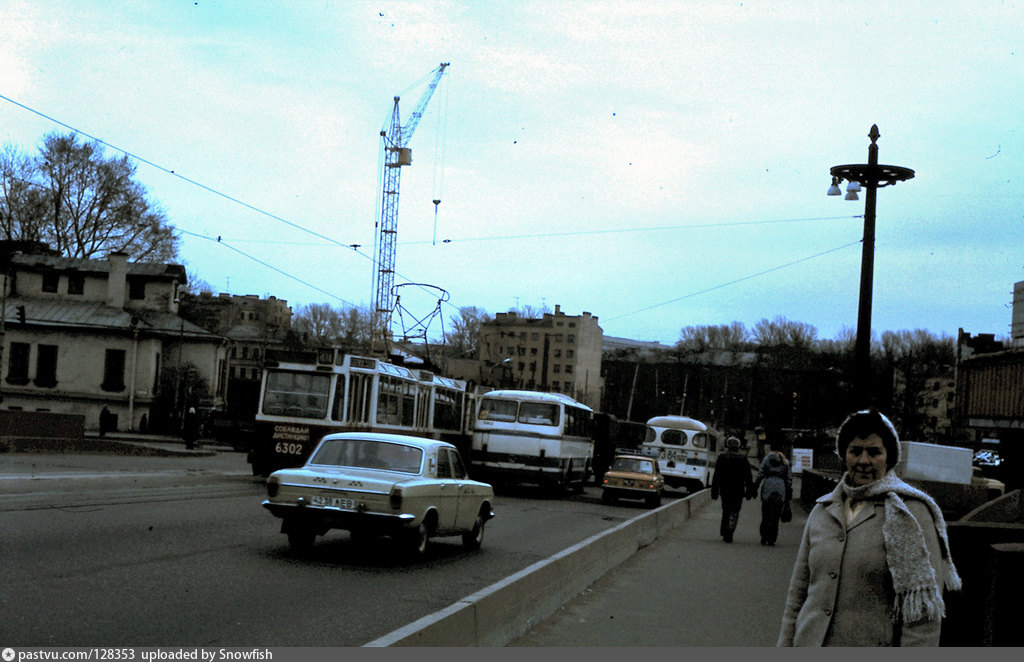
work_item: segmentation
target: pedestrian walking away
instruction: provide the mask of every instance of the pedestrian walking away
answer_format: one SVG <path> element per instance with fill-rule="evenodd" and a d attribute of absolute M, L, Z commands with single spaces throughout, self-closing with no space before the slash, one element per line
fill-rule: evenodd
<path fill-rule="evenodd" d="M 740 440 L 734 436 L 729 436 L 725 442 L 726 452 L 721 454 L 717 459 L 711 485 L 711 498 L 715 500 L 721 498 L 722 514 L 720 534 L 726 543 L 732 542 L 744 496 L 751 499 L 752 491 L 751 467 L 746 455 L 740 452 Z"/>
<path fill-rule="evenodd" d="M 941 510 L 929 495 L 898 478 L 893 471 L 900 457 L 898 434 L 889 419 L 875 409 L 854 412 L 842 423 L 837 436 L 837 450 L 847 469 L 834 491 L 818 499 L 806 522 L 791 579 L 778 640 L 778 646 L 938 646 L 945 609 L 943 592 L 960 589 L 961 582 L 950 555 L 946 526 Z"/>
<path fill-rule="evenodd" d="M 197 442 L 201 436 L 201 422 L 194 407 L 190 407 L 184 418 L 182 430 L 182 435 L 187 449 L 192 449 L 196 447 Z"/>
<path fill-rule="evenodd" d="M 765 456 L 756 475 L 752 492 L 756 493 L 759 485 L 762 514 L 760 527 L 761 545 L 774 546 L 777 540 L 779 524 L 784 507 L 792 500 L 792 479 L 788 461 L 780 451 L 772 451 Z"/>

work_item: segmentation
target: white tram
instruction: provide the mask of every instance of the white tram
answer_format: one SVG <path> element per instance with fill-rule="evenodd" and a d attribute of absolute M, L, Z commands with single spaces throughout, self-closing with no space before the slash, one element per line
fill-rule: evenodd
<path fill-rule="evenodd" d="M 425 370 L 416 370 L 371 358 L 346 355 L 334 349 L 281 355 L 281 360 L 268 360 L 263 372 L 258 409 L 255 418 L 255 435 L 248 458 L 254 475 L 266 475 L 278 469 L 301 466 L 322 437 L 328 433 L 354 431 L 397 433 L 442 440 L 455 444 L 464 453 L 468 450 L 469 424 L 472 408 L 465 381 L 444 377 Z"/>

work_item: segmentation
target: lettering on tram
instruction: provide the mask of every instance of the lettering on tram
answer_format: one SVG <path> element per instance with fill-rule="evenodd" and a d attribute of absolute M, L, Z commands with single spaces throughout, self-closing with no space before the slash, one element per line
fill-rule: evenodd
<path fill-rule="evenodd" d="M 464 381 L 371 358 L 347 355 L 337 350 L 320 350 L 316 352 L 269 352 L 262 376 L 253 443 L 248 458 L 254 475 L 267 476 L 275 470 L 303 465 L 314 448 L 326 434 L 351 431 L 396 433 L 446 441 L 468 454 L 473 401 Z"/>

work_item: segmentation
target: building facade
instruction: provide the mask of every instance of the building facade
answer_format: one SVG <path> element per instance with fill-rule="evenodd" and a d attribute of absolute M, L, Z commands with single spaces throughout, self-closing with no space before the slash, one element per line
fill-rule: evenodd
<path fill-rule="evenodd" d="M 255 415 L 264 359 L 268 350 L 284 348 L 291 326 L 292 312 L 286 301 L 272 296 L 262 299 L 256 295 L 231 295 L 223 292 L 215 296 L 207 291 L 198 295 L 185 297 L 188 317 L 204 328 L 229 340 L 226 400 L 224 408 L 245 421 Z"/>
<path fill-rule="evenodd" d="M 601 365 L 603 332 L 596 317 L 587 312 L 577 316 L 565 315 L 557 304 L 554 313 L 544 313 L 541 318 L 523 318 L 514 312 L 498 313 L 493 320 L 483 323 L 480 330 L 480 376 L 483 384 L 499 387 L 564 393 L 595 409 L 600 409 L 602 388 Z"/>
<path fill-rule="evenodd" d="M 83 415 L 85 429 L 99 429 L 102 411 L 109 430 L 175 431 L 178 420 L 187 407 L 223 398 L 227 360 L 226 340 L 193 324 L 178 315 L 179 291 L 186 281 L 185 268 L 177 264 L 129 263 L 126 254 L 112 253 L 107 260 L 65 258 L 39 246 L 31 252 L 15 252 L 9 247 L 0 247 L 4 281 L 0 315 L 3 353 L 0 363 L 0 396 L 5 410 Z"/>

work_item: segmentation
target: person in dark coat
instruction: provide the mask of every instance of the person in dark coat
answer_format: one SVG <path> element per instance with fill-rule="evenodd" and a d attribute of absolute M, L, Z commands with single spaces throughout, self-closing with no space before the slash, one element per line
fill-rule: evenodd
<path fill-rule="evenodd" d="M 725 442 L 726 452 L 718 456 L 711 485 L 711 497 L 716 500 L 721 496 L 722 514 L 720 534 L 725 542 L 731 543 L 738 521 L 744 495 L 749 499 L 752 495 L 751 466 L 746 456 L 739 452 L 740 442 L 737 437 L 728 437 Z"/>
<path fill-rule="evenodd" d="M 762 518 L 760 526 L 761 545 L 773 546 L 777 540 L 779 524 L 784 504 L 790 501 L 792 497 L 792 480 L 788 462 L 782 453 L 778 451 L 771 451 L 762 461 L 754 482 L 753 492 L 760 486 L 760 495 L 762 506 Z"/>
<path fill-rule="evenodd" d="M 200 437 L 201 431 L 201 423 L 198 415 L 194 407 L 190 407 L 184 418 L 182 430 L 182 435 L 187 449 L 195 448 L 197 441 Z"/>

